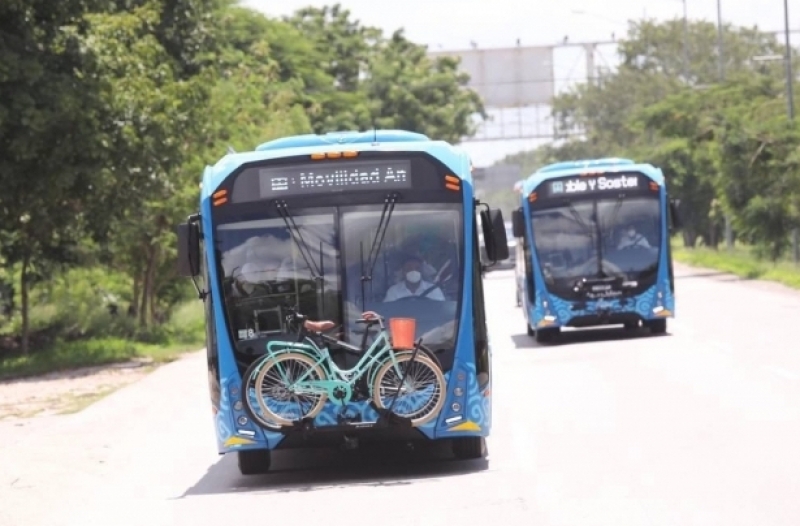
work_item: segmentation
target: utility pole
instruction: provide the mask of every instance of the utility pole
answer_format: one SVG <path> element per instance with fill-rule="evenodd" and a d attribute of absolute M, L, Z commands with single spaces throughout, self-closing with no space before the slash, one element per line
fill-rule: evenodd
<path fill-rule="evenodd" d="M 788 0 L 784 0 L 785 46 L 786 57 L 785 61 L 786 65 L 787 87 L 787 99 L 789 120 L 793 123 L 794 117 L 793 88 L 792 54 L 791 49 L 789 25 L 788 6 Z"/>
<path fill-rule="evenodd" d="M 719 79 L 721 83 L 725 81 L 724 48 L 723 31 L 721 5 L 721 0 L 717 0 L 717 23 L 718 57 Z M 725 241 L 727 250 L 732 250 L 733 246 L 733 235 L 731 218 L 729 213 L 725 211 L 724 218 Z"/>
<path fill-rule="evenodd" d="M 721 0 L 717 0 L 717 8 L 718 50 L 718 60 L 719 76 L 721 81 L 724 81 L 725 75 L 724 58 L 722 17 L 721 8 Z"/>
<path fill-rule="evenodd" d="M 786 55 L 785 57 L 787 84 L 787 107 L 790 126 L 794 126 L 793 80 L 792 61 L 792 53 L 790 39 L 788 5 L 788 0 L 784 0 L 784 13 L 785 51 Z M 792 232 L 793 258 L 796 265 L 800 261 L 800 233 L 795 227 Z"/>
<path fill-rule="evenodd" d="M 688 27 L 687 4 L 687 0 L 682 0 L 683 6 L 683 24 L 684 28 L 683 49 L 683 62 L 684 66 L 683 69 L 684 79 L 687 83 L 689 80 L 689 62 L 688 39 Z"/>

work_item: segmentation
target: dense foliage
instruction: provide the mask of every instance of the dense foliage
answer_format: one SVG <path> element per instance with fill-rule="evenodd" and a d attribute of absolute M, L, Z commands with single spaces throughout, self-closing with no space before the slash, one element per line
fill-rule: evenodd
<path fill-rule="evenodd" d="M 614 156 L 627 157 L 662 167 L 672 196 L 681 199 L 685 246 L 694 247 L 700 242 L 714 248 L 721 240 L 726 212 L 731 217 L 736 238 L 758 247 L 763 255 L 775 260 L 782 256 L 789 245 L 790 231 L 800 225 L 800 131 L 788 117 L 785 61 L 760 61 L 753 58 L 786 54 L 782 43 L 775 36 L 747 28 L 723 27 L 722 62 L 719 54 L 716 25 L 706 22 L 691 23 L 688 28 L 689 62 L 685 63 L 682 48 L 685 33 L 681 20 L 657 24 L 650 21 L 631 23 L 627 38 L 620 44 L 621 64 L 617 70 L 556 98 L 553 112 L 563 140 L 530 152 L 513 155 L 503 161 L 521 163 L 527 175 L 547 162 Z M 565 137 L 567 130 L 582 129 L 585 135 L 579 139 Z"/>
<path fill-rule="evenodd" d="M 202 166 L 215 162 L 228 148 L 249 149 L 266 140 L 291 134 L 377 127 L 408 129 L 455 142 L 474 132 L 472 116 L 484 113 L 479 97 L 464 87 L 467 81 L 452 59 L 430 59 L 423 47 L 407 40 L 401 30 L 389 35 L 360 24 L 342 7 L 306 8 L 283 20 L 273 19 L 225 0 L 79 0 L 58 3 L 39 0 L 11 0 L 0 3 L 0 172 L 3 184 L 0 206 L 0 357 L 52 344 L 53 340 L 113 336 L 125 338 L 155 338 L 177 304 L 191 296 L 191 289 L 174 274 L 174 225 L 196 207 Z"/>

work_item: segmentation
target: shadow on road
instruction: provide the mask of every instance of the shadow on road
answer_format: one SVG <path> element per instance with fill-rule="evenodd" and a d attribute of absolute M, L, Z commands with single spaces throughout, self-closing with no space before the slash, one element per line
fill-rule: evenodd
<path fill-rule="evenodd" d="M 215 494 L 259 492 L 303 492 L 360 485 L 379 487 L 411 484 L 416 480 L 433 479 L 482 471 L 488 468 L 488 460 L 457 461 L 453 459 L 448 443 L 433 443 L 409 452 L 403 445 L 390 444 L 364 445 L 360 450 L 346 451 L 335 449 L 304 449 L 277 451 L 273 452 L 271 469 L 268 474 L 244 476 L 239 473 L 236 454 L 226 454 L 210 467 L 205 475 L 181 497 Z"/>
<path fill-rule="evenodd" d="M 564 345 L 590 343 L 602 341 L 608 341 L 638 339 L 654 337 L 672 336 L 669 332 L 661 335 L 654 335 L 644 328 L 640 328 L 636 330 L 627 330 L 623 328 L 610 327 L 608 328 L 598 328 L 565 330 L 550 342 L 546 343 L 540 343 L 535 341 L 534 337 L 523 334 L 516 334 L 511 336 L 512 341 L 517 349 L 541 347 L 542 348 L 563 346 Z"/>

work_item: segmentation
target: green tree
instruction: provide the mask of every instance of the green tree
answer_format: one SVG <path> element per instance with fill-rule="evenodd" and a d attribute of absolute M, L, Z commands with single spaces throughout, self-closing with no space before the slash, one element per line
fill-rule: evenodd
<path fill-rule="evenodd" d="M 0 255 L 8 266 L 19 266 L 22 321 L 21 348 L 27 353 L 29 346 L 29 293 L 31 285 L 54 272 L 57 267 L 75 263 L 78 259 L 78 244 L 86 225 L 84 211 L 85 203 L 95 198 L 94 191 L 98 170 L 103 162 L 96 129 L 102 118 L 102 104 L 99 96 L 100 86 L 91 54 L 81 46 L 81 36 L 84 30 L 83 17 L 88 9 L 98 7 L 92 2 L 51 3 L 13 0 L 0 6 L 0 120 L 0 173 L 4 182 L 0 202 Z"/>
<path fill-rule="evenodd" d="M 152 323 L 157 307 L 156 278 L 160 263 L 171 245 L 176 195 L 180 195 L 188 182 L 180 179 L 181 168 L 193 149 L 187 140 L 197 136 L 206 100 L 206 76 L 199 76 L 182 81 L 175 65 L 151 28 L 158 26 L 160 4 L 153 2 L 136 8 L 130 13 L 96 14 L 86 17 L 91 25 L 91 34 L 86 43 L 96 55 L 103 75 L 110 85 L 104 93 L 106 104 L 113 117 L 103 128 L 109 161 L 104 171 L 107 183 L 101 204 L 105 213 L 112 218 L 112 228 L 104 240 L 112 253 L 114 265 L 132 275 L 134 285 L 133 300 L 142 327 Z"/>

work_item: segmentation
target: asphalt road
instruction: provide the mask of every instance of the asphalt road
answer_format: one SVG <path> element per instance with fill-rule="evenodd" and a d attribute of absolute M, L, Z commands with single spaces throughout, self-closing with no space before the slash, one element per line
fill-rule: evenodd
<path fill-rule="evenodd" d="M 488 461 L 455 462 L 436 450 L 411 452 L 392 450 L 290 452 L 275 456 L 273 474 L 253 477 L 240 477 L 233 457 L 216 455 L 202 354 L 169 365 L 75 415 L 0 424 L 0 524 L 18 526 L 97 525 L 186 525 L 323 523 L 401 525 L 478 524 L 491 520 L 504 525 L 689 525 L 760 526 L 800 524 L 800 346 L 795 335 L 800 325 L 800 294 L 769 284 L 740 281 L 706 272 L 679 269 L 677 315 L 665 336 L 633 335 L 611 329 L 567 333 L 557 345 L 539 346 L 526 336 L 522 313 L 515 307 L 512 272 L 498 271 L 486 276 L 494 370 L 494 424 Z"/>

